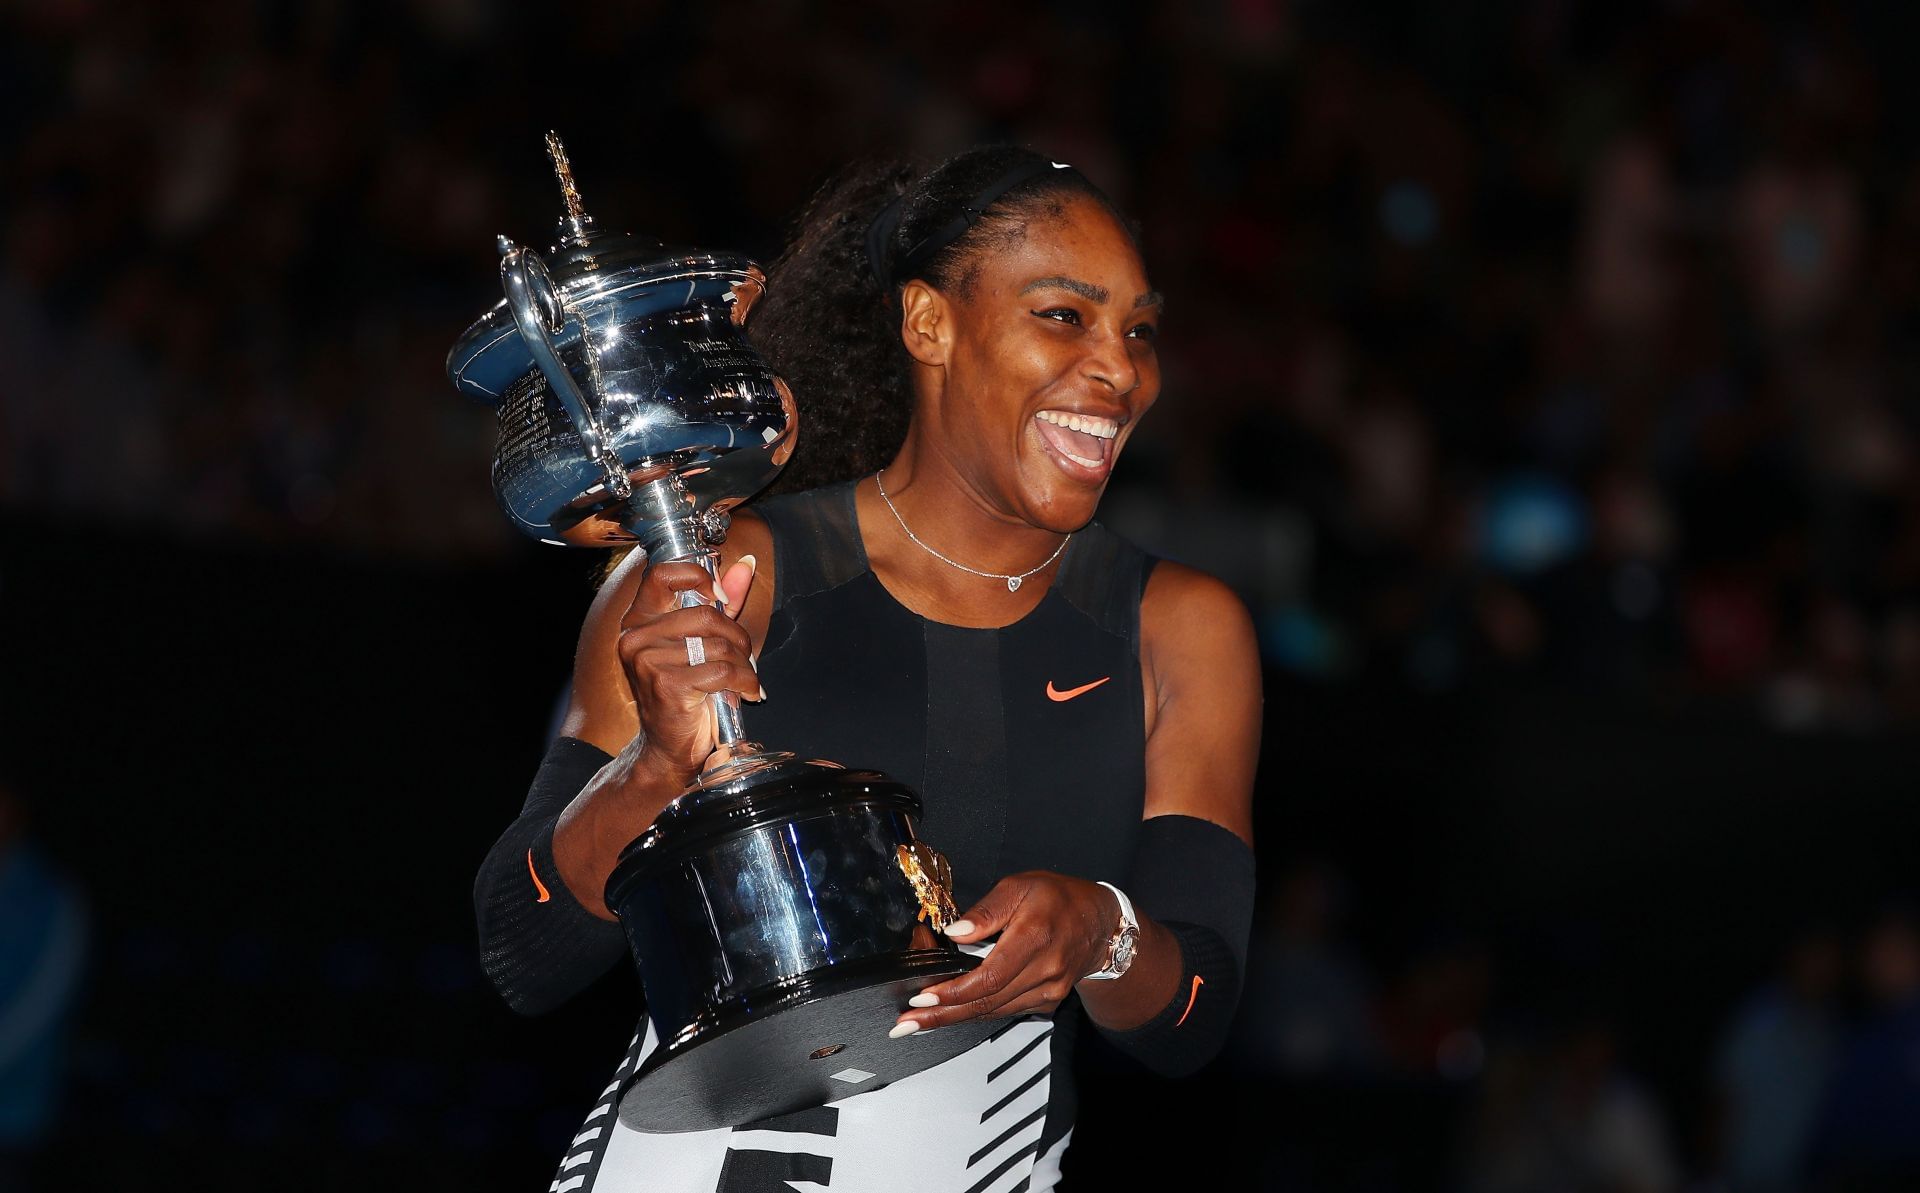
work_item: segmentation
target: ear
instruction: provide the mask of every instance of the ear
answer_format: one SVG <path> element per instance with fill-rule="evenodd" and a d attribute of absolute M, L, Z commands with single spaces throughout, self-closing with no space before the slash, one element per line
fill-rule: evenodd
<path fill-rule="evenodd" d="M 931 366 L 945 365 L 950 350 L 954 323 L 952 308 L 948 297 L 922 280 L 915 279 L 906 283 L 900 298 L 902 313 L 901 333 L 907 351 L 919 363 Z"/>

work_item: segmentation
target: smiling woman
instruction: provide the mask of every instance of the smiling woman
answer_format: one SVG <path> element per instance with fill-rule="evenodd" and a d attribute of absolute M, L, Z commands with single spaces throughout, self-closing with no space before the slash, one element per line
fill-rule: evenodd
<path fill-rule="evenodd" d="M 714 746 L 705 693 L 728 686 L 759 702 L 755 730 L 808 756 L 847 758 L 884 769 L 921 792 L 924 834 L 950 857 L 960 915 L 946 933 L 986 958 L 974 971 L 928 989 L 875 1031 L 900 1040 L 971 1018 L 1004 1020 L 992 1038 L 942 1065 L 818 1110 L 708 1133 L 641 1135 L 597 1105 L 562 1165 L 558 1189 L 735 1190 L 809 1181 L 825 1189 L 1040 1190 L 1056 1184 L 1074 1119 L 1071 1043 L 1081 1019 L 1157 1071 L 1188 1073 L 1217 1051 L 1236 1002 L 1253 890 L 1249 807 L 1259 723 L 1259 673 L 1251 626 L 1238 598 L 1209 576 L 1147 556 L 1092 520 L 1124 445 L 1161 390 L 1155 342 L 1162 308 L 1127 222 L 1077 170 L 1020 149 L 973 149 L 921 175 L 900 167 L 857 168 L 824 188 L 807 210 L 748 329 L 795 391 L 803 422 L 790 491 L 741 513 L 725 546 L 718 598 L 727 612 L 678 608 L 675 592 L 711 586 L 700 567 L 625 560 L 599 594 L 581 635 L 568 719 L 521 817 L 496 846 L 476 890 L 488 968 L 514 1005 L 534 1011 L 560 1003 L 625 953 L 600 893 L 620 851 L 699 770 Z M 643 1032 L 619 1067 L 623 1076 L 658 1043 Z M 703 638 L 705 663 L 689 665 L 686 637 Z"/>

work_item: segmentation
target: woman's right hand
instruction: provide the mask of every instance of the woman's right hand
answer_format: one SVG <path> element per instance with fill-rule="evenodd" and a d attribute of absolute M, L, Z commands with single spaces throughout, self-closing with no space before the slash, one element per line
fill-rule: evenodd
<path fill-rule="evenodd" d="M 680 608 L 678 593 L 692 590 L 711 602 L 716 586 L 702 567 L 694 563 L 664 563 L 648 566 L 621 623 L 617 651 L 635 702 L 639 731 L 636 741 L 654 767 L 683 784 L 701 772 L 717 743 L 710 695 L 728 689 L 752 701 L 766 696 L 751 662 L 752 640 L 737 619 L 754 578 L 755 560 L 748 554 L 723 572 L 718 587 L 723 603 Z M 699 639 L 704 662 L 690 662 L 688 639 Z"/>

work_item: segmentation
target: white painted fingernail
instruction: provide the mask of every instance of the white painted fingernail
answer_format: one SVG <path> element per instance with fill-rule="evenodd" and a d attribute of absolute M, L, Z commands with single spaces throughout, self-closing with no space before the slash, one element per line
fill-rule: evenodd
<path fill-rule="evenodd" d="M 973 934 L 975 927 L 971 920 L 962 919 L 950 923 L 945 929 L 945 933 L 950 936 L 965 935 Z"/>
<path fill-rule="evenodd" d="M 716 603 L 722 606 L 727 606 L 729 602 L 723 587 L 717 583 L 713 586 L 713 593 Z"/>
<path fill-rule="evenodd" d="M 940 1005 L 938 996 L 929 992 L 923 992 L 909 999 L 909 1006 L 917 1008 L 930 1008 Z"/>
<path fill-rule="evenodd" d="M 741 556 L 737 562 L 742 562 L 747 564 L 752 572 L 757 575 L 757 558 L 752 554 L 746 554 Z"/>
<path fill-rule="evenodd" d="M 918 1021 L 909 1020 L 898 1023 L 889 1033 L 889 1038 L 898 1039 L 915 1033 L 920 1030 L 921 1025 Z"/>

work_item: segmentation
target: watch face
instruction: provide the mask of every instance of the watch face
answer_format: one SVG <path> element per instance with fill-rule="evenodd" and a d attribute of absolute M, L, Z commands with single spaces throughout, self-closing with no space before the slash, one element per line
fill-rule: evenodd
<path fill-rule="evenodd" d="M 1124 972 L 1133 959 L 1137 938 L 1134 932 L 1128 931 L 1121 934 L 1113 944 L 1112 968 L 1118 972 Z"/>

